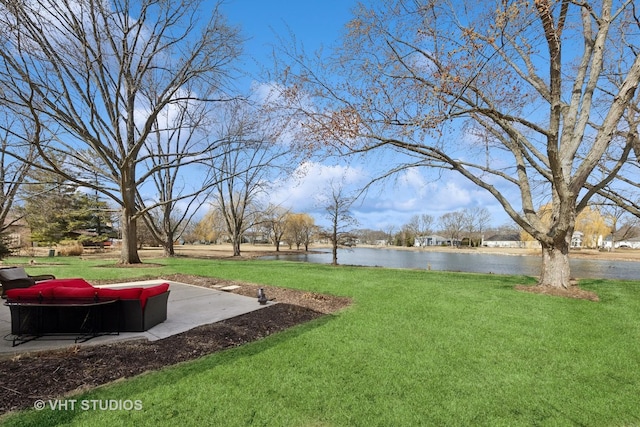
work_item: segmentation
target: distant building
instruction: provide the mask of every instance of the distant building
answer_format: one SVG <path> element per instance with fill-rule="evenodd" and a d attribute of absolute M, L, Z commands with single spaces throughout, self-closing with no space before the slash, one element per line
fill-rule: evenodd
<path fill-rule="evenodd" d="M 13 219 L 11 223 L 5 230 L 5 238 L 7 246 L 12 250 L 16 250 L 21 248 L 28 247 L 31 243 L 30 234 L 30 229 L 26 221 L 22 218 L 18 219 Z"/>
<path fill-rule="evenodd" d="M 575 230 L 572 236 L 570 248 L 581 248 L 583 247 L 584 233 Z"/>
<path fill-rule="evenodd" d="M 511 233 L 507 234 L 497 234 L 484 239 L 483 238 L 482 246 L 488 247 L 511 248 L 523 248 L 527 246 L 521 239 L 520 235 L 517 233 Z"/>
<path fill-rule="evenodd" d="M 618 241 L 614 241 L 613 248 L 618 249 L 616 248 L 621 248 L 640 249 L 640 237 L 633 238 L 625 239 Z M 611 249 L 612 247 L 612 239 L 610 235 L 603 241 L 603 247 L 607 249 Z"/>
<path fill-rule="evenodd" d="M 438 235 L 431 235 L 429 236 L 424 236 L 416 237 L 414 245 L 416 247 L 425 246 L 423 247 L 432 246 L 452 246 L 459 245 L 461 241 L 457 240 L 448 239 Z"/>

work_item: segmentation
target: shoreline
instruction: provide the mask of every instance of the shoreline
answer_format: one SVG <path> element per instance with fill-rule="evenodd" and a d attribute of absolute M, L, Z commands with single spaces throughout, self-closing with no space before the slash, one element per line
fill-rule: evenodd
<path fill-rule="evenodd" d="M 357 247 L 362 247 L 385 250 L 394 250 L 418 252 L 438 252 L 461 253 L 471 253 L 488 254 L 510 256 L 530 256 L 541 257 L 541 249 L 523 248 L 504 248 L 482 247 L 453 247 L 445 246 L 423 247 L 402 247 L 388 246 L 360 245 Z M 617 249 L 613 251 L 601 251 L 597 249 L 575 249 L 569 252 L 569 258 L 589 259 L 619 261 L 640 261 L 640 250 L 630 249 Z"/>
<path fill-rule="evenodd" d="M 253 259 L 268 256 L 287 254 L 297 254 L 304 253 L 304 249 L 298 250 L 294 248 L 282 247 L 277 252 L 273 245 L 264 245 L 242 244 L 240 257 L 234 257 L 231 244 L 221 244 L 217 245 L 179 245 L 175 247 L 176 257 L 194 257 L 220 259 Z M 380 250 L 390 250 L 420 252 L 439 252 L 488 254 L 510 256 L 541 256 L 541 250 L 528 248 L 450 247 L 444 246 L 422 247 L 409 247 L 366 245 L 359 245 L 355 248 L 364 248 Z M 640 261 L 640 250 L 634 249 L 618 249 L 611 251 L 600 251 L 596 249 L 580 249 L 570 251 L 569 258 L 621 261 Z M 116 247 L 102 252 L 85 252 L 79 257 L 89 259 L 118 259 L 119 251 Z M 162 248 L 144 247 L 138 251 L 141 259 L 158 258 L 164 257 Z M 15 257 L 30 257 L 47 258 L 48 247 L 31 254 L 19 254 Z M 330 250 L 331 246 L 327 244 L 315 244 L 309 247 L 308 253 Z M 0 265 L 10 264 L 12 256 L 0 261 Z M 60 256 L 51 257 L 52 261 Z"/>

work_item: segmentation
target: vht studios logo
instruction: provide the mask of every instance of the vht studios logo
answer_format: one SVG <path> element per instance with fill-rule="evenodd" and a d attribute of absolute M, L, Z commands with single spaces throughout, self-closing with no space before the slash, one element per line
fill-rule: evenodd
<path fill-rule="evenodd" d="M 102 411 L 122 411 L 143 410 L 142 400 L 126 400 L 104 399 L 106 400 L 92 399 L 81 400 L 71 399 L 59 400 L 55 400 L 38 400 L 34 402 L 34 407 L 37 411 L 48 409 L 55 411 L 69 411 L 80 410 L 87 411 L 91 410 Z"/>

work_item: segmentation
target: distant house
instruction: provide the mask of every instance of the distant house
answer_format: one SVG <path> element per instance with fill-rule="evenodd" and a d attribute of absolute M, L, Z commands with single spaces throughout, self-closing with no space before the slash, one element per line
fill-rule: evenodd
<path fill-rule="evenodd" d="M 271 242 L 269 234 L 262 231 L 246 231 L 243 235 L 243 241 L 253 244 L 267 244 Z M 282 242 L 280 243 L 286 245 L 286 242 Z"/>
<path fill-rule="evenodd" d="M 26 247 L 31 244 L 30 237 L 30 229 L 24 218 L 18 219 L 13 219 L 10 225 L 7 226 L 5 230 L 5 237 L 7 245 L 10 249 L 17 249 L 21 248 Z"/>
<path fill-rule="evenodd" d="M 484 239 L 483 238 L 482 246 L 489 247 L 512 248 L 522 248 L 526 246 L 525 242 L 522 241 L 518 233 L 511 233 L 507 234 L 497 234 Z"/>
<path fill-rule="evenodd" d="M 640 249 L 640 237 L 631 238 L 625 239 L 619 241 L 615 241 L 613 248 L 621 248 Z M 612 240 L 611 235 L 604 240 L 603 244 L 604 248 L 608 249 L 612 249 Z"/>
<path fill-rule="evenodd" d="M 574 231 L 572 236 L 570 248 L 581 248 L 583 247 L 584 233 L 583 233 L 579 231 Z"/>
<path fill-rule="evenodd" d="M 460 242 L 457 240 L 453 240 L 437 235 L 431 235 L 429 236 L 421 236 L 416 238 L 415 241 L 414 246 L 418 247 L 422 246 L 426 247 L 427 246 L 449 246 L 458 245 Z"/>
<path fill-rule="evenodd" d="M 584 232 L 578 231 L 573 231 L 571 243 L 571 248 L 599 248 L 606 247 L 605 240 L 602 235 L 589 235 L 585 236 Z"/>

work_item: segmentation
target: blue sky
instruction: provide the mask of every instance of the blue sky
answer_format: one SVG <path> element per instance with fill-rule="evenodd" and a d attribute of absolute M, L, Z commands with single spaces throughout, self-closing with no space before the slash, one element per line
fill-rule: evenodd
<path fill-rule="evenodd" d="M 273 46 L 279 44 L 279 37 L 287 41 L 293 33 L 297 43 L 303 45 L 307 52 L 312 52 L 322 46 L 326 49 L 339 42 L 356 2 L 351 0 L 227 0 L 222 9 L 231 24 L 239 26 L 244 37 L 248 39 L 244 46 L 246 70 L 260 83 L 264 83 L 257 64 L 269 65 Z M 493 215 L 493 225 L 498 226 L 508 222 L 507 216 L 491 196 L 457 175 L 434 176 L 425 170 L 411 170 L 370 190 L 365 197 L 355 203 L 352 210 L 361 228 L 388 230 L 392 226 L 398 229 L 409 221 L 412 215 L 427 213 L 438 219 L 440 215 L 467 207 L 480 206 L 486 207 Z M 335 161 L 331 163 L 308 162 L 299 168 L 307 172 L 300 178 L 292 177 L 281 182 L 270 195 L 271 201 L 297 212 L 311 213 L 319 225 L 325 225 L 324 212 L 315 195 L 327 190 L 332 180 L 343 179 L 349 188 L 356 191 L 375 177 L 373 170 L 384 170 L 384 156 L 366 161 Z"/>
<path fill-rule="evenodd" d="M 258 59 L 268 61 L 272 45 L 278 43 L 277 36 L 287 37 L 290 30 L 308 51 L 312 51 L 323 45 L 328 46 L 338 40 L 343 31 L 344 26 L 351 17 L 350 10 L 356 5 L 355 1 L 347 0 L 227 0 L 224 4 L 222 9 L 231 24 L 241 26 L 243 35 L 249 39 L 244 46 L 245 53 Z"/>

